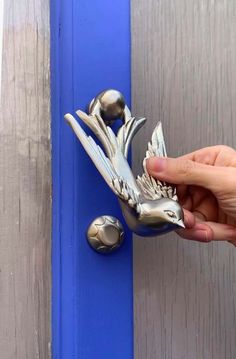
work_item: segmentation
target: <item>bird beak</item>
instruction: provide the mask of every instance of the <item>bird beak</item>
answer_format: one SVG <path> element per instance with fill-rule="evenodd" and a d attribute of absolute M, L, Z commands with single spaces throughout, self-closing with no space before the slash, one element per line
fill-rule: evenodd
<path fill-rule="evenodd" d="M 180 219 L 177 223 L 178 226 L 182 228 L 185 228 L 185 225 L 182 219 Z"/>

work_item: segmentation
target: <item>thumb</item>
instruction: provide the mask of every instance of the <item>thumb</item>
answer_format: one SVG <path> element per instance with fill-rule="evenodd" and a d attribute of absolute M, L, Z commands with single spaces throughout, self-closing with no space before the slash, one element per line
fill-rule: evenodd
<path fill-rule="evenodd" d="M 228 167 L 220 167 L 202 164 L 193 161 L 188 159 L 180 158 L 172 159 L 174 158 L 165 158 L 151 157 L 146 160 L 146 167 L 149 174 L 158 179 L 164 181 L 174 184 L 178 184 L 195 185 L 203 187 L 215 192 L 222 189 L 227 182 L 232 180 L 232 168 Z"/>

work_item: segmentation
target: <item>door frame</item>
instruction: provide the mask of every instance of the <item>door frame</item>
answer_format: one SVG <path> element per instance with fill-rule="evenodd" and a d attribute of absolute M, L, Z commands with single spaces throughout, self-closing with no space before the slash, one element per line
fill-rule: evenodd
<path fill-rule="evenodd" d="M 113 215 L 123 221 L 118 202 L 96 170 L 72 132 L 63 119 L 63 115 L 68 112 L 73 113 L 79 108 L 84 110 L 90 100 L 98 93 L 107 88 L 119 89 L 125 96 L 127 104 L 130 105 L 131 92 L 130 57 L 130 0 L 101 1 L 97 0 L 92 3 L 85 0 L 51 0 L 51 67 L 52 155 L 53 218 L 52 233 L 52 346 L 54 359 L 88 358 L 133 358 L 133 280 L 132 257 L 132 235 L 125 225 L 125 243 L 119 251 L 110 255 L 100 255 L 91 250 L 86 241 L 86 231 L 90 222 L 98 216 L 106 214 Z"/>

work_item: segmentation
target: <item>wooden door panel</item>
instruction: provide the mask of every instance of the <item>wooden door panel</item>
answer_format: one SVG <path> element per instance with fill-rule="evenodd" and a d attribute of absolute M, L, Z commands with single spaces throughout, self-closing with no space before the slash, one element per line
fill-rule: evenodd
<path fill-rule="evenodd" d="M 1 77 L 0 150 L 0 329 L 0 356 L 5 359 L 42 358 L 50 358 L 51 335 L 50 323 L 51 303 L 50 297 L 51 287 L 51 177 L 50 148 L 50 63 L 49 46 L 50 38 L 49 15 L 49 2 L 45 0 L 5 0 L 3 18 L 3 44 Z"/>
<path fill-rule="evenodd" d="M 156 0 L 132 0 L 132 109 L 134 113 L 147 116 L 146 126 L 137 137 L 133 150 L 133 163 L 135 171 L 139 171 L 145 151 L 146 144 L 157 121 L 162 120 L 166 139 L 169 156 L 176 156 L 207 145 L 224 144 L 236 147 L 236 100 L 236 48 L 235 44 L 236 32 L 236 5 L 234 1 Z M 236 249 L 228 243 L 214 243 L 206 245 L 182 240 L 172 234 L 163 238 L 145 239 L 135 238 L 134 249 L 135 359 L 163 359 L 183 359 L 234 359 L 236 355 L 236 321 L 235 317 L 236 303 Z"/>

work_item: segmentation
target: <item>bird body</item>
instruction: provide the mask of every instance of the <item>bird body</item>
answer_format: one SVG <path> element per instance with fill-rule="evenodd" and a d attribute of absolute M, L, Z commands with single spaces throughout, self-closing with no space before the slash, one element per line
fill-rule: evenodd
<path fill-rule="evenodd" d="M 130 208 L 127 204 L 120 200 L 119 200 L 123 215 L 129 228 L 135 233 L 140 236 L 146 237 L 155 236 L 161 235 L 177 229 L 180 227 L 184 227 L 182 220 L 177 220 L 176 223 L 172 223 L 166 218 L 164 218 L 160 205 L 163 204 L 165 207 L 167 203 L 166 200 L 159 199 L 161 200 L 146 200 L 141 206 L 141 214 L 136 212 L 134 209 Z M 180 212 L 180 218 L 182 215 L 181 210 Z"/>
<path fill-rule="evenodd" d="M 109 186 L 118 197 L 121 208 L 125 219 L 130 229 L 137 234 L 143 236 L 153 236 L 163 234 L 184 226 L 183 219 L 183 210 L 177 201 L 176 190 L 173 186 L 156 180 L 147 173 L 144 160 L 144 174 L 135 178 L 127 159 L 128 149 L 132 139 L 141 126 L 145 123 L 146 119 L 131 117 L 130 113 L 126 111 L 127 117 L 123 125 L 116 135 L 109 126 L 106 125 L 99 113 L 93 113 L 89 115 L 81 111 L 76 111 L 77 115 L 83 120 L 94 133 L 100 141 L 104 149 L 97 145 L 91 136 L 87 135 L 79 124 L 71 114 L 66 114 L 65 118 L 72 128 L 95 165 Z M 146 153 L 146 157 L 157 156 L 166 156 L 164 140 L 161 123 L 159 122 L 154 131 Z"/>

